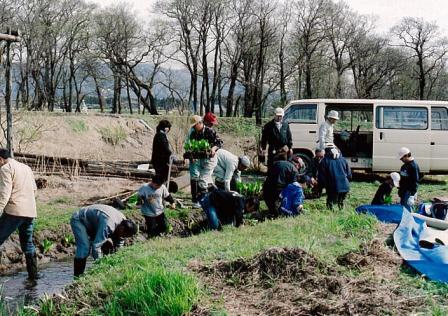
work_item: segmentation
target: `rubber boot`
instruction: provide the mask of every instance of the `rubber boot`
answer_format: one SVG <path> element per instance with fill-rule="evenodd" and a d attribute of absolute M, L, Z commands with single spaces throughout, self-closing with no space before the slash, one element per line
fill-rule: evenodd
<path fill-rule="evenodd" d="M 74 261 L 74 277 L 78 277 L 84 273 L 86 265 L 86 262 L 87 258 L 76 258 L 75 256 Z"/>
<path fill-rule="evenodd" d="M 198 202 L 197 198 L 198 188 L 198 182 L 199 181 L 191 179 L 193 180 L 190 180 L 191 191 L 192 201 L 193 203 L 197 203 Z"/>
<path fill-rule="evenodd" d="M 36 280 L 40 278 L 40 276 L 37 269 L 37 258 L 36 253 L 32 253 L 30 254 L 25 254 L 26 264 L 26 266 L 28 274 L 28 279 L 31 280 Z"/>

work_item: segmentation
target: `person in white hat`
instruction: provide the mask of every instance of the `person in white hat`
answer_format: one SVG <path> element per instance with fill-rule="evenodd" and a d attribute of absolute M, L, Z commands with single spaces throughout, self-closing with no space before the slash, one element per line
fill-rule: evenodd
<path fill-rule="evenodd" d="M 321 124 L 319 128 L 318 148 L 324 151 L 328 144 L 333 144 L 334 142 L 334 126 L 338 119 L 339 121 L 339 115 L 337 111 L 333 110 L 332 110 L 327 114 L 326 121 Z"/>
<path fill-rule="evenodd" d="M 380 205 L 389 204 L 387 200 L 391 200 L 391 193 L 394 187 L 399 187 L 400 175 L 396 172 L 391 172 L 386 179 L 379 187 L 371 203 L 373 205 Z"/>
<path fill-rule="evenodd" d="M 197 198 L 202 191 L 207 191 L 208 185 L 212 183 L 212 174 L 217 162 L 215 153 L 221 148 L 223 143 L 217 134 L 216 131 L 206 126 L 205 125 L 201 116 L 197 115 L 193 115 L 190 119 L 190 129 L 186 141 L 194 139 L 195 140 L 207 140 L 211 148 L 212 157 L 208 158 L 194 160 L 189 162 L 191 192 L 193 205 L 194 208 L 201 208 Z"/>
<path fill-rule="evenodd" d="M 236 182 L 241 182 L 241 171 L 243 171 L 250 167 L 250 159 L 246 156 L 242 156 L 238 157 L 230 152 L 223 149 L 219 149 L 216 154 L 217 158 L 217 164 L 213 172 L 213 176 L 215 177 L 215 184 L 219 189 L 229 191 L 231 190 L 236 191 Z"/>
<path fill-rule="evenodd" d="M 283 120 L 284 114 L 284 110 L 281 108 L 276 108 L 274 112 L 275 114 L 274 119 L 265 124 L 263 128 L 262 133 L 260 148 L 260 160 L 264 161 L 265 152 L 268 145 L 268 159 L 267 164 L 268 170 L 273 166 L 274 158 L 278 151 L 286 145 L 288 147 L 289 155 L 292 154 L 292 135 L 288 123 Z"/>
<path fill-rule="evenodd" d="M 418 165 L 415 160 L 410 151 L 407 147 L 403 147 L 398 150 L 397 158 L 401 160 L 403 164 L 400 170 L 400 175 L 399 188 L 398 192 L 400 199 L 400 204 L 407 208 L 410 211 L 412 211 L 414 205 L 417 197 L 417 193 L 418 187 L 420 180 L 420 170 Z"/>

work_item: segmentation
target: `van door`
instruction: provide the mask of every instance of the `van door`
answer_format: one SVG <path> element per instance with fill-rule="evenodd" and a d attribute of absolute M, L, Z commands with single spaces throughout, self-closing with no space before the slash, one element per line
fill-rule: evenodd
<path fill-rule="evenodd" d="M 307 148 L 313 151 L 316 146 L 317 135 L 318 131 L 317 116 L 317 103 L 311 103 L 309 104 L 293 104 L 286 110 L 284 119 L 289 123 L 290 129 L 292 134 L 293 146 L 295 148 Z"/>
<path fill-rule="evenodd" d="M 432 172 L 443 171 L 448 171 L 448 111 L 447 107 L 439 106 L 431 106 L 431 137 L 430 144 L 431 158 L 430 169 Z"/>
<path fill-rule="evenodd" d="M 429 123 L 428 119 L 429 115 L 429 109 L 424 106 L 396 105 L 375 105 L 375 120 L 373 140 L 373 171 L 395 171 L 400 169 L 402 163 L 397 157 L 398 150 L 402 147 L 408 147 L 418 163 L 422 172 L 428 172 L 430 168 L 430 142 Z"/>

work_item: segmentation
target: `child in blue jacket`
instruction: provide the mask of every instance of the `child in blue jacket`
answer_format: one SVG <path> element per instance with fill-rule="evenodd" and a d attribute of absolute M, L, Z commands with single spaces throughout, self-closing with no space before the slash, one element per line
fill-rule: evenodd
<path fill-rule="evenodd" d="M 303 189 L 306 188 L 307 183 L 310 183 L 311 179 L 307 176 L 303 176 L 296 181 L 286 186 L 282 191 L 280 195 L 281 200 L 281 204 L 279 208 L 279 214 L 285 216 L 297 216 L 302 212 L 304 200 L 305 196 L 304 195 Z"/>

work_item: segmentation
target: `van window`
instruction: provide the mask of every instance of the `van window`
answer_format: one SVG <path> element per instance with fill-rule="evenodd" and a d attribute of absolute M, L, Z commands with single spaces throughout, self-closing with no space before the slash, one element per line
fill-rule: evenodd
<path fill-rule="evenodd" d="M 285 120 L 290 123 L 297 123 L 312 124 L 317 122 L 317 104 L 296 104 L 291 106 L 286 110 L 285 115 Z"/>
<path fill-rule="evenodd" d="M 376 127 L 380 129 L 407 129 L 424 130 L 428 128 L 428 109 L 424 107 L 416 107 L 394 106 L 378 106 L 376 112 Z"/>
<path fill-rule="evenodd" d="M 447 108 L 443 107 L 432 107 L 431 118 L 431 129 L 434 130 L 448 130 L 448 112 Z"/>

